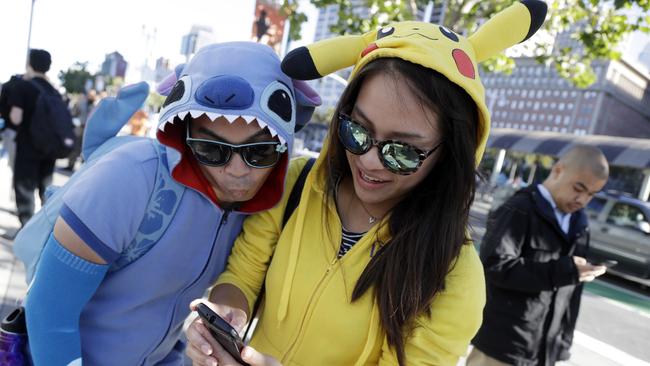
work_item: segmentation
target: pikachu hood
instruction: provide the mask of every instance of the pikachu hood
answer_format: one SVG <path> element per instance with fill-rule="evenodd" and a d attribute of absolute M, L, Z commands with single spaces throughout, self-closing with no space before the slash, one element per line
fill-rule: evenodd
<path fill-rule="evenodd" d="M 547 7 L 545 2 L 537 0 L 525 0 L 514 4 L 494 16 L 480 27 L 477 32 L 467 38 L 442 26 L 429 23 L 410 21 L 392 23 L 380 29 L 360 35 L 350 35 L 333 38 L 295 49 L 286 56 L 282 64 L 283 72 L 296 79 L 307 80 L 319 78 L 336 71 L 354 65 L 350 80 L 354 78 L 360 69 L 377 58 L 399 58 L 437 71 L 464 89 L 476 103 L 479 112 L 480 130 L 479 143 L 476 154 L 476 164 L 480 162 L 489 135 L 490 117 L 485 100 L 485 91 L 479 77 L 478 64 L 511 46 L 529 39 L 541 26 L 546 15 Z"/>

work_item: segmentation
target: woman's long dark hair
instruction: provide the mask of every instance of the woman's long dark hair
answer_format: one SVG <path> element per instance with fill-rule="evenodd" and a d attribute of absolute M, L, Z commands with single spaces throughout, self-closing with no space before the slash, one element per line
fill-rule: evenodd
<path fill-rule="evenodd" d="M 363 81 L 372 75 L 384 73 L 395 81 L 404 80 L 423 106 L 431 109 L 437 117 L 443 143 L 436 154 L 437 162 L 428 176 L 395 206 L 391 210 L 388 224 L 391 236 L 390 242 L 377 251 L 356 283 L 352 299 L 357 300 L 371 288 L 379 308 L 381 322 L 390 346 L 395 348 L 400 365 L 406 365 L 404 345 L 416 316 L 425 313 L 430 316 L 430 306 L 435 295 L 444 289 L 446 275 L 451 271 L 463 245 L 468 242 L 466 231 L 471 202 L 474 196 L 476 174 L 475 156 L 480 134 L 476 104 L 463 89 L 435 71 L 403 60 L 392 58 L 382 58 L 369 63 L 348 85 L 338 105 L 331 124 L 328 150 L 328 175 L 325 200 L 333 199 L 338 180 L 351 175 L 344 149 L 337 137 L 338 123 L 338 112 L 351 113 Z"/>

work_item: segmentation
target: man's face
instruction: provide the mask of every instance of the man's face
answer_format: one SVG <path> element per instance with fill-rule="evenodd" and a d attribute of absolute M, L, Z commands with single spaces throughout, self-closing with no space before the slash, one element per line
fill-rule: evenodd
<path fill-rule="evenodd" d="M 588 169 L 582 169 L 578 168 L 571 169 L 561 164 L 556 164 L 553 168 L 550 179 L 551 186 L 548 187 L 559 209 L 565 213 L 572 213 L 581 209 L 587 205 L 596 193 L 605 186 L 607 179 L 601 179 L 597 177 Z"/>
<path fill-rule="evenodd" d="M 253 198 L 266 180 L 273 168 L 253 168 L 247 165 L 240 154 L 234 152 L 226 165 L 215 167 L 199 163 L 200 168 L 214 190 L 219 201 L 223 203 L 244 202 Z M 260 129 L 256 121 L 247 124 L 245 119 L 239 118 L 230 124 L 224 117 L 219 118 L 213 122 L 204 115 L 199 118 L 193 120 L 190 125 L 191 137 L 235 144 L 276 141 L 268 131 Z"/>

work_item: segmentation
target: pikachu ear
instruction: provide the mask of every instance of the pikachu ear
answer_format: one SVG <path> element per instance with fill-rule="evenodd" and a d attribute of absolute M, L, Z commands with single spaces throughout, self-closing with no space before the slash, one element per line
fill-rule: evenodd
<path fill-rule="evenodd" d="M 546 16 L 547 10 L 547 6 L 544 1 L 536 0 L 526 0 L 515 3 L 506 9 L 497 14 L 480 27 L 478 31 L 468 38 L 475 51 L 476 58 L 479 63 L 497 54 L 513 45 L 524 41 L 531 37 L 542 25 Z"/>
<path fill-rule="evenodd" d="M 363 35 L 349 35 L 332 38 L 320 41 L 307 46 L 297 48 L 288 53 L 283 60 L 281 65 L 282 71 L 293 79 L 302 80 L 310 80 L 320 78 L 328 74 L 353 65 L 357 62 L 363 50 L 375 39 L 376 31 L 372 31 Z"/>

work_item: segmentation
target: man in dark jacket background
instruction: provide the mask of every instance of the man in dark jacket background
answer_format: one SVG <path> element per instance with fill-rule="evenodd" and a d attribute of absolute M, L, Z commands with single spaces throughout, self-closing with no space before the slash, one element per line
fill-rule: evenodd
<path fill-rule="evenodd" d="M 583 210 L 595 193 L 603 188 L 608 178 L 609 170 L 607 160 L 597 147 L 579 145 L 572 148 L 554 165 L 548 178 L 541 184 L 524 188 L 490 214 L 480 252 L 481 259 L 484 265 L 487 284 L 487 298 L 483 324 L 473 342 L 474 348 L 467 361 L 467 366 L 484 365 L 553 365 L 556 361 L 568 359 L 579 308 L 583 282 L 591 281 L 605 272 L 605 267 L 590 264 L 585 260 L 589 244 L 589 234 L 587 217 Z"/>

